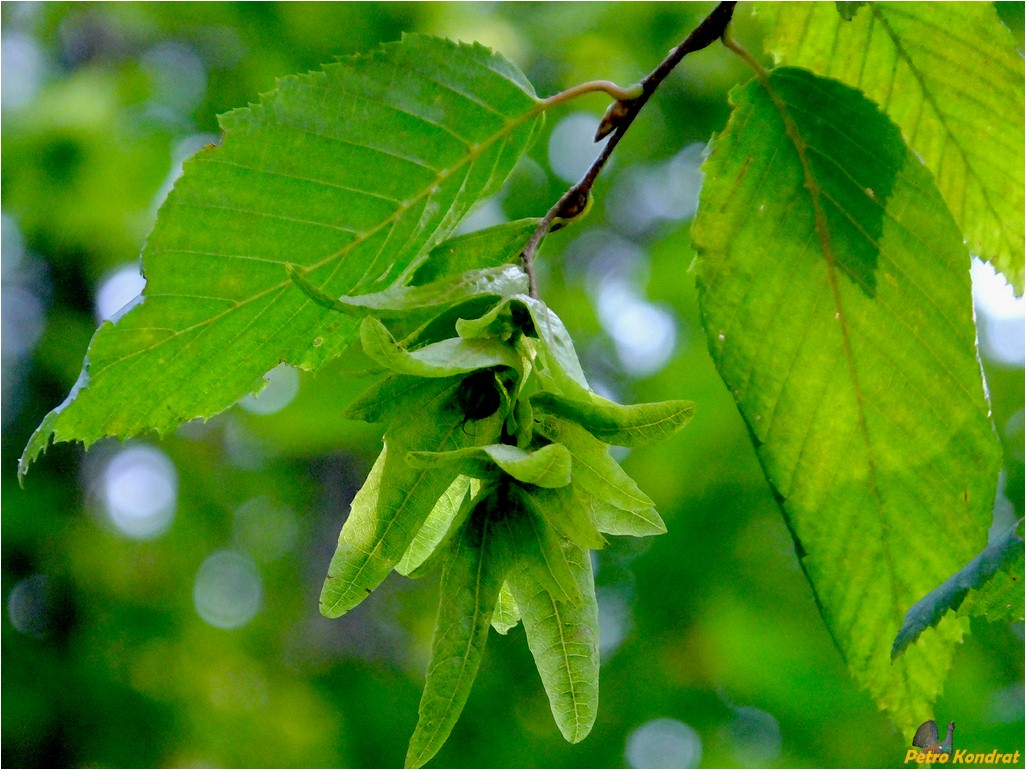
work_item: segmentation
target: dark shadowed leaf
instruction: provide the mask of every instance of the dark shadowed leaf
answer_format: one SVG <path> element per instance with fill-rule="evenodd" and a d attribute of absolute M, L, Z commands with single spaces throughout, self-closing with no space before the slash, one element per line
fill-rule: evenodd
<path fill-rule="evenodd" d="M 894 641 L 891 651 L 891 659 L 898 658 L 929 626 L 936 626 L 949 610 L 993 620 L 1023 620 L 1024 599 L 1023 584 L 1024 542 L 1012 529 L 1003 535 L 942 584 L 920 600 L 908 611 L 903 625 Z"/>

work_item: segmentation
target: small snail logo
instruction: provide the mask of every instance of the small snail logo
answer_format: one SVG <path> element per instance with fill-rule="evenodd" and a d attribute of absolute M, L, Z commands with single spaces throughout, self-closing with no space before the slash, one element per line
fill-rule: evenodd
<path fill-rule="evenodd" d="M 941 741 L 937 725 L 932 719 L 920 725 L 912 740 L 913 747 L 906 752 L 904 763 L 931 764 L 944 765 L 950 763 L 960 765 L 978 765 L 991 767 L 1001 765 L 1021 765 L 1022 750 L 1009 751 L 995 748 L 988 751 L 979 751 L 963 748 L 955 750 L 953 746 L 953 733 L 956 725 L 953 721 L 948 723 L 945 737 Z"/>
<path fill-rule="evenodd" d="M 953 721 L 948 723 L 946 736 L 942 742 L 939 738 L 939 733 L 935 720 L 930 720 L 920 725 L 913 738 L 912 745 L 921 748 L 926 754 L 941 754 L 950 755 L 952 751 L 953 737 L 955 726 Z"/>

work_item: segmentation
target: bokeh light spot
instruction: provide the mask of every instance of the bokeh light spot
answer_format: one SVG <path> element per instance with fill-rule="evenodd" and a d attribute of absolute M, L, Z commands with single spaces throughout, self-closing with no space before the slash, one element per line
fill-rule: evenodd
<path fill-rule="evenodd" d="M 137 301 L 146 283 L 140 272 L 138 263 L 132 262 L 120 266 L 106 276 L 101 282 L 96 294 L 95 303 L 95 317 L 98 322 L 109 320 L 120 314 L 123 309 Z"/>
<path fill-rule="evenodd" d="M 555 174 L 565 182 L 573 183 L 579 180 L 597 156 L 603 145 L 594 143 L 593 138 L 599 123 L 599 118 L 593 114 L 584 112 L 574 112 L 562 119 L 554 128 L 550 136 L 548 150 L 549 164 Z"/>
<path fill-rule="evenodd" d="M 767 712 L 751 706 L 733 707 L 734 717 L 725 727 L 723 738 L 730 745 L 739 764 L 744 767 L 770 767 L 780 754 L 782 743 L 780 726 L 776 718 Z"/>
<path fill-rule="evenodd" d="M 228 630 L 238 628 L 249 622 L 260 608 L 262 600 L 262 581 L 256 566 L 251 559 L 237 552 L 224 550 L 216 552 L 205 560 L 198 570 L 194 586 L 194 603 L 197 612 L 204 621 L 215 627 Z"/>
<path fill-rule="evenodd" d="M 600 634 L 599 649 L 601 658 L 603 662 L 613 655 L 623 642 L 631 629 L 633 620 L 631 606 L 624 592 L 609 588 L 598 588 L 597 593 L 598 614 Z"/>
<path fill-rule="evenodd" d="M 702 753 L 702 741 L 697 732 L 689 725 L 678 720 L 667 718 L 662 718 L 647 722 L 636 729 L 628 736 L 626 751 L 627 762 L 631 768 L 694 768 L 700 765 Z"/>
<path fill-rule="evenodd" d="M 267 384 L 259 393 L 245 396 L 238 403 L 243 410 L 253 414 L 264 415 L 272 414 L 285 408 L 295 397 L 299 390 L 299 371 L 285 364 L 280 364 L 263 376 Z"/>
<path fill-rule="evenodd" d="M 1026 704 L 1026 690 L 1023 683 L 1017 683 L 996 690 L 990 695 L 987 715 L 994 723 L 1006 724 L 1021 720 Z"/>
<path fill-rule="evenodd" d="M 102 495 L 104 508 L 112 524 L 122 533 L 132 538 L 143 540 L 155 538 L 168 530 L 173 520 L 177 504 L 178 479 L 174 465 L 164 452 L 152 446 L 138 445 L 125 448 L 116 453 L 107 464 L 103 472 Z"/>
<path fill-rule="evenodd" d="M 36 97 L 47 74 L 48 64 L 44 54 L 37 42 L 26 33 L 4 34 L 0 51 L 0 92 L 5 110 L 14 109 L 28 104 Z"/>
<path fill-rule="evenodd" d="M 667 364 L 674 351 L 676 343 L 676 326 L 672 315 L 665 310 L 645 300 L 630 286 L 624 282 L 614 279 L 603 283 L 599 291 L 598 306 L 600 320 L 614 342 L 617 354 L 625 369 L 635 376 L 646 376 L 657 372 Z"/>
<path fill-rule="evenodd" d="M 45 575 L 36 574 L 17 582 L 8 597 L 8 614 L 14 628 L 21 633 L 38 638 L 45 636 L 51 626 L 51 609 L 48 593 L 48 580 Z"/>
<path fill-rule="evenodd" d="M 1023 366 L 1026 361 L 1026 298 L 1015 296 L 1014 291 L 1003 275 L 996 272 L 993 266 L 974 257 L 971 269 L 974 302 L 977 313 L 980 342 L 984 357 L 1009 366 Z"/>
<path fill-rule="evenodd" d="M 160 42 L 144 53 L 141 58 L 140 67 L 152 78 L 154 99 L 158 104 L 166 106 L 185 114 L 190 113 L 206 94 L 207 82 L 206 68 L 200 56 L 189 46 L 176 42 Z"/>
<path fill-rule="evenodd" d="M 4 286 L 2 292 L 2 334 L 1 342 L 4 359 L 21 359 L 31 352 L 41 336 L 44 326 L 44 314 L 42 305 L 38 297 L 28 289 L 17 286 Z"/>

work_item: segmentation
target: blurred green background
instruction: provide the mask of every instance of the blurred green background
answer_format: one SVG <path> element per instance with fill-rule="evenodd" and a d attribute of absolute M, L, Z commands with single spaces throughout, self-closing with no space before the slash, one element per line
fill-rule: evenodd
<path fill-rule="evenodd" d="M 341 521 L 379 446 L 379 430 L 340 419 L 341 409 L 364 385 L 332 366 L 314 375 L 276 369 L 266 391 L 206 423 L 189 424 L 170 437 L 52 448 L 18 489 L 16 461 L 32 430 L 75 383 L 92 330 L 140 289 L 137 254 L 183 159 L 217 136 L 216 114 L 252 102 L 281 78 L 415 31 L 487 43 L 518 64 L 544 96 L 589 78 L 636 82 L 711 9 L 707 3 L 426 3 L 82 4 L 5 2 L 2 6 L 2 664 L 2 762 L 4 766 L 400 766 L 416 717 L 435 613 L 437 574 L 417 582 L 393 576 L 361 606 L 337 621 L 319 617 L 316 599 Z M 550 236 L 541 255 L 541 294 L 569 325 L 590 378 L 602 391 L 624 401 L 691 398 L 699 402 L 695 422 L 669 442 L 625 455 L 623 464 L 658 504 L 670 533 L 650 540 L 617 539 L 597 557 L 603 656 L 600 712 L 592 735 L 577 747 L 564 743 L 552 721 L 521 627 L 504 637 L 494 634 L 465 712 L 435 767 L 899 766 L 907 744 L 852 683 L 822 624 L 740 417 L 712 365 L 699 322 L 688 238 L 705 144 L 728 117 L 727 91 L 749 75 L 724 49 L 714 47 L 686 59 L 632 128 L 597 187 L 595 206 L 585 222 Z M 957 721 L 956 747 L 1023 750 L 1023 625 L 974 623 L 936 709 L 937 722 Z M 995 525 L 1023 515 L 1023 306 L 977 265 L 977 311 L 996 428 L 1008 448 Z M 544 213 L 597 152 L 589 139 L 607 102 L 596 95 L 560 109 L 503 192 L 474 214 L 468 228 Z M 760 50 L 758 25 L 742 3 L 735 33 L 751 50 Z M 1021 42 L 1022 3 L 1000 7 Z M 944 532 L 922 532 L 942 544 Z"/>

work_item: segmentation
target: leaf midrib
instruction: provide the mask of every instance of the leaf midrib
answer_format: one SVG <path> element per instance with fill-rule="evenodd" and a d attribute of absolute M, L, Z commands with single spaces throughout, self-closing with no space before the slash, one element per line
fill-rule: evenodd
<path fill-rule="evenodd" d="M 845 359 L 854 396 L 858 422 L 858 428 L 863 440 L 869 472 L 869 491 L 876 504 L 873 508 L 880 529 L 888 528 L 883 513 L 884 505 L 879 485 L 879 470 L 867 424 L 864 402 L 864 395 L 859 378 L 851 344 L 851 339 L 840 291 L 837 272 L 838 268 L 832 246 L 826 216 L 820 201 L 821 190 L 805 153 L 808 145 L 788 113 L 787 105 L 773 86 L 765 72 L 760 70 L 758 76 L 780 116 L 786 132 L 793 145 L 802 168 L 805 184 L 814 213 L 817 235 L 827 268 L 827 280 L 837 313 L 843 354 Z M 897 613 L 899 623 L 902 611 L 895 601 L 898 595 L 897 580 L 892 553 L 886 538 L 880 538 L 881 552 L 887 566 L 886 570 L 890 585 L 890 615 Z M 910 684 L 907 677 L 901 677 L 907 697 L 911 697 Z"/>
<path fill-rule="evenodd" d="M 432 473 L 430 470 L 424 470 L 418 476 L 417 480 L 410 488 L 400 504 L 393 513 L 384 530 L 378 538 L 373 548 L 368 552 L 353 577 L 349 582 L 349 587 L 356 587 L 359 578 L 365 571 L 373 558 L 379 553 L 382 543 L 406 509 L 410 500 L 416 491 Z M 440 448 L 446 446 L 457 428 L 454 423 L 448 431 L 441 436 L 438 444 Z M 340 597 L 329 609 L 329 613 L 334 611 L 342 602 Z M 436 398 L 442 397 L 440 393 Z"/>
<path fill-rule="evenodd" d="M 415 764 L 419 767 L 434 754 L 430 750 L 445 721 L 451 709 L 457 693 L 460 691 L 474 643 L 481 616 L 481 595 L 484 567 L 486 560 L 487 545 L 490 534 L 491 516 L 487 516 L 485 520 L 481 537 L 481 544 L 477 551 L 477 559 L 474 588 L 474 608 L 470 630 L 465 648 L 461 657 L 459 672 L 454 686 L 449 689 L 449 698 L 442 712 L 444 718 L 436 720 L 434 729 L 418 754 Z M 464 541 L 460 547 L 466 547 Z M 473 525 L 469 522 L 467 526 Z M 454 559 L 458 559 L 458 554 Z M 428 757 L 424 757 L 427 752 Z"/>
<path fill-rule="evenodd" d="M 558 632 L 559 648 L 563 663 L 563 669 L 566 673 L 573 710 L 573 722 L 574 726 L 572 743 L 579 741 L 582 722 L 578 700 L 578 683 L 570 667 L 570 654 L 567 648 L 568 643 L 564 633 L 565 629 L 562 617 L 557 602 L 543 589 L 542 594 L 550 601 Z M 590 558 L 586 553 L 585 558 Z"/>

